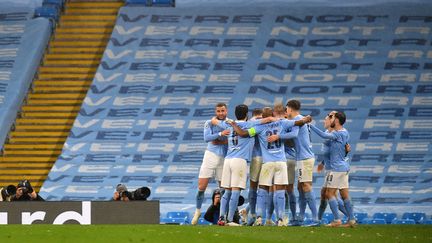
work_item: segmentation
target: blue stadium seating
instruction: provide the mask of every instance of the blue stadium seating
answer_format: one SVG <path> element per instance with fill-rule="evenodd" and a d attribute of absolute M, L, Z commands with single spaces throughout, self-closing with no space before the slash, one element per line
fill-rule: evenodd
<path fill-rule="evenodd" d="M 153 6 L 162 7 L 171 7 L 175 6 L 175 0 L 126 0 L 126 4 L 129 5 L 144 5 L 149 7 Z"/>
<path fill-rule="evenodd" d="M 161 224 L 167 224 L 184 225 L 189 224 L 189 222 L 183 218 L 162 218 L 160 221 Z"/>
<path fill-rule="evenodd" d="M 34 79 L 50 38 L 52 27 L 47 19 L 41 18 L 33 19 L 34 15 L 34 9 L 29 7 L 8 7 L 8 4 L 1 3 L 0 10 L 0 151 L 3 151 L 4 143 L 21 107 L 33 80 Z"/>
<path fill-rule="evenodd" d="M 334 218 L 333 214 L 331 213 L 324 213 L 323 215 L 323 219 L 325 219 L 329 222 L 332 222 Z"/>
<path fill-rule="evenodd" d="M 368 218 L 368 214 L 366 213 L 354 213 L 354 217 L 356 218 L 357 222 L 357 223 L 362 224 L 365 218 L 366 219 Z"/>
<path fill-rule="evenodd" d="M 376 213 L 373 215 L 373 219 L 384 219 L 386 222 L 388 224 L 392 223 L 393 220 L 397 218 L 397 214 L 395 213 L 388 213 L 382 212 L 380 213 Z"/>
<path fill-rule="evenodd" d="M 367 218 L 369 219 L 365 219 L 363 222 L 363 224 L 376 224 L 380 225 L 387 224 L 386 220 L 381 218 L 373 219 Z"/>
<path fill-rule="evenodd" d="M 59 9 L 62 10 L 64 9 L 64 0 L 43 0 L 42 4 L 46 6 L 46 5 L 50 5 L 50 4 L 58 6 Z"/>
<path fill-rule="evenodd" d="M 428 219 L 421 222 L 423 223 L 421 224 L 432 225 L 432 219 Z"/>
<path fill-rule="evenodd" d="M 402 219 L 410 219 L 414 220 L 416 224 L 418 224 L 422 222 L 422 221 L 426 219 L 426 215 L 425 213 L 415 212 L 406 212 L 402 214 Z"/>
<path fill-rule="evenodd" d="M 184 211 L 173 211 L 171 212 L 167 212 L 166 217 L 167 218 L 182 218 L 188 221 L 190 216 L 189 217 L 189 213 Z"/>
<path fill-rule="evenodd" d="M 212 223 L 207 221 L 203 218 L 199 218 L 198 223 L 200 225 L 212 225 Z"/>
<path fill-rule="evenodd" d="M 54 22 L 58 22 L 60 14 L 59 12 L 59 8 L 57 6 L 53 5 L 48 5 L 46 6 L 42 6 L 35 9 L 35 17 L 43 17 L 54 20 Z"/>
<path fill-rule="evenodd" d="M 394 219 L 391 224 L 416 224 L 415 220 L 411 219 Z"/>
<path fill-rule="evenodd" d="M 148 0 L 126 0 L 125 3 L 128 4 L 139 4 L 146 5 L 148 2 Z"/>
<path fill-rule="evenodd" d="M 331 221 L 326 220 L 328 219 L 323 218 L 320 223 L 322 224 L 320 225 L 325 225 L 330 223 Z"/>
<path fill-rule="evenodd" d="M 152 0 L 152 6 L 174 6 L 175 4 L 175 0 Z"/>

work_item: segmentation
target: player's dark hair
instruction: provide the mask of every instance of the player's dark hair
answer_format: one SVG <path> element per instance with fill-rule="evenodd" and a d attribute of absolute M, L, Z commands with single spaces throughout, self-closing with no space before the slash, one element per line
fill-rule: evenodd
<path fill-rule="evenodd" d="M 227 108 L 227 105 L 224 103 L 217 103 L 215 106 L 215 108 L 219 107 L 223 107 Z"/>
<path fill-rule="evenodd" d="M 249 110 L 248 111 L 248 106 L 243 104 L 239 105 L 237 105 L 235 109 L 235 115 L 238 120 L 242 120 L 246 118 L 247 116 L 247 114 Z"/>
<path fill-rule="evenodd" d="M 286 105 L 288 107 L 294 110 L 299 111 L 301 107 L 301 105 L 300 101 L 296 100 L 289 100 Z"/>
<path fill-rule="evenodd" d="M 344 124 L 346 120 L 346 116 L 344 112 L 340 111 L 338 111 L 335 115 L 335 116 L 339 121 L 340 125 L 343 125 Z"/>

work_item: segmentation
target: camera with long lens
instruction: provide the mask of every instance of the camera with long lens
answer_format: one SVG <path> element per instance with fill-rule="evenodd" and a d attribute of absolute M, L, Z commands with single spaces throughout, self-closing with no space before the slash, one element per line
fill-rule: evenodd
<path fill-rule="evenodd" d="M 118 184 L 116 187 L 116 191 L 118 192 L 120 199 L 126 197 L 130 200 L 147 200 L 151 193 L 150 189 L 147 187 L 141 187 L 136 189 L 136 190 L 129 192 L 124 184 Z"/>
<path fill-rule="evenodd" d="M 23 195 L 28 194 L 33 192 L 34 190 L 29 181 L 28 180 L 24 180 L 20 182 L 19 181 L 17 188 L 21 188 L 22 193 Z"/>
<path fill-rule="evenodd" d="M 131 193 L 128 191 L 123 191 L 119 192 L 119 194 L 120 198 L 127 197 L 127 198 L 131 198 Z"/>
<path fill-rule="evenodd" d="M 130 200 L 147 200 L 151 193 L 150 189 L 147 187 L 141 187 L 135 190 L 131 193 L 132 195 L 132 199 Z"/>

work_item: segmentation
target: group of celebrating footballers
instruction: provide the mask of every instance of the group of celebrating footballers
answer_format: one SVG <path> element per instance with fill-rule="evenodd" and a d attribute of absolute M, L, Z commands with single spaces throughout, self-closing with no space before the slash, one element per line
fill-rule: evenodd
<path fill-rule="evenodd" d="M 208 143 L 198 177 L 198 190 L 196 198 L 196 209 L 191 224 L 196 225 L 200 216 L 204 194 L 210 179 L 215 177 L 223 191 L 220 207 L 220 214 L 218 225 L 239 226 L 233 220 L 241 190 L 246 190 L 247 174 L 247 163 L 250 162 L 249 178 L 250 182 L 248 197 L 249 205 L 240 211 L 244 219 L 244 224 L 257 226 L 264 225 L 273 225 L 272 216 L 276 216 L 278 226 L 299 226 L 304 224 L 305 210 L 308 205 L 312 215 L 312 222 L 308 226 L 319 226 L 323 215 L 328 203 L 334 216 L 334 220 L 326 225 L 331 227 L 352 226 L 356 224 L 349 195 L 348 175 L 349 169 L 348 154 L 350 150 L 349 143 L 349 133 L 343 126 L 346 120 L 345 114 L 340 111 L 332 111 L 324 119 L 325 132 L 311 124 L 312 117 L 300 115 L 301 103 L 297 100 L 289 100 L 285 107 L 281 104 L 277 104 L 272 108 L 255 109 L 252 113 L 252 118 L 248 119 L 249 107 L 243 104 L 235 107 L 236 122 L 227 118 L 227 105 L 219 102 L 215 107 L 215 117 L 205 122 L 204 129 L 204 140 Z M 319 211 L 316 206 L 312 188 L 312 180 L 315 158 L 311 144 L 311 130 L 324 139 L 322 147 L 324 159 L 318 166 L 318 173 L 325 169 L 326 174 L 322 190 Z M 296 167 L 299 211 L 296 215 L 297 201 L 294 191 Z M 348 218 L 347 224 L 342 225 L 339 210 L 345 214 Z M 291 217 L 285 214 L 286 202 L 291 213 Z"/>

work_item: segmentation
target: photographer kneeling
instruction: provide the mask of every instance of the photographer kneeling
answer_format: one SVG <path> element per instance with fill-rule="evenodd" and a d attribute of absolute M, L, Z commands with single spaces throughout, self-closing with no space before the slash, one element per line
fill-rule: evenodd
<path fill-rule="evenodd" d="M 113 199 L 115 201 L 130 201 L 131 199 L 131 193 L 128 191 L 127 190 L 126 186 L 122 184 L 118 184 L 116 187 L 116 191 L 114 192 Z"/>
<path fill-rule="evenodd" d="M 16 190 L 16 194 L 11 198 L 11 201 L 46 201 L 36 193 L 33 189 L 29 181 L 28 180 L 24 180 L 20 182 L 19 182 Z"/>
<path fill-rule="evenodd" d="M 3 201 L 11 201 L 12 198 L 15 194 L 17 189 L 14 185 L 10 185 L 5 188 L 0 188 L 0 202 Z"/>
<path fill-rule="evenodd" d="M 151 193 L 150 189 L 147 187 L 141 187 L 131 192 L 129 192 L 124 184 L 118 184 L 116 187 L 116 191 L 114 192 L 113 199 L 115 201 L 122 201 L 141 200 L 147 200 Z"/>

